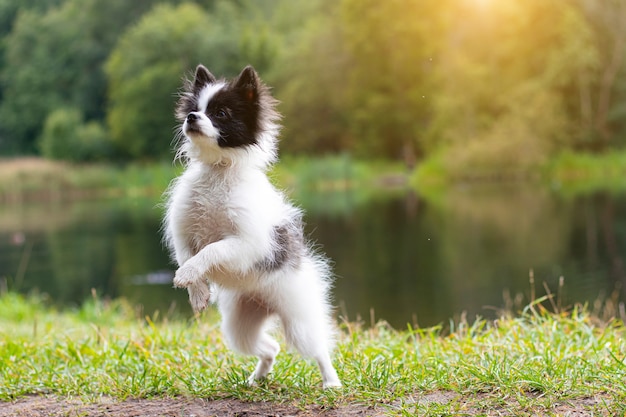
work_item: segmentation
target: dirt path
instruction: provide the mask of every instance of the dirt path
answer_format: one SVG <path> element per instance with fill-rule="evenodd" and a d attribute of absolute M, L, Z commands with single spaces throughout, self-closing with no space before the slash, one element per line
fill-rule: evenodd
<path fill-rule="evenodd" d="M 313 416 L 336 417 L 380 417 L 394 414 L 394 404 L 371 407 L 360 405 L 342 405 L 337 408 L 325 409 L 315 406 L 302 409 L 290 404 L 258 403 L 249 403 L 231 399 L 217 400 L 213 401 L 181 397 L 157 399 L 133 399 L 120 402 L 106 397 L 95 403 L 86 403 L 81 400 L 61 397 L 27 396 L 13 402 L 0 402 L 0 417 L 102 417 L 227 417 L 309 417 Z M 451 392 L 438 391 L 405 400 L 405 402 L 418 402 L 426 407 L 430 403 L 437 403 L 441 405 L 451 402 L 456 402 L 463 415 L 472 416 L 484 415 L 491 416 L 527 415 L 532 416 L 551 415 L 575 417 L 609 416 L 616 414 L 606 409 L 611 405 L 605 396 L 598 396 L 568 401 L 544 407 L 537 403 L 530 409 L 514 401 L 508 400 L 493 401 L 489 396 L 480 396 L 467 399 Z"/>
<path fill-rule="evenodd" d="M 0 403 L 0 417 L 72 417 L 87 416 L 128 417 L 211 417 L 215 416 L 244 417 L 254 417 L 267 416 L 280 417 L 295 416 L 299 417 L 320 416 L 354 417 L 361 416 L 381 416 L 385 415 L 382 410 L 376 410 L 361 406 L 346 406 L 331 410 L 325 410 L 318 408 L 312 408 L 303 410 L 287 404 L 257 403 L 247 403 L 232 399 L 211 401 L 200 399 L 179 398 L 157 399 L 139 399 L 120 402 L 104 399 L 97 403 L 84 403 L 77 399 L 71 399 L 52 397 L 29 396 L 10 403 Z"/>

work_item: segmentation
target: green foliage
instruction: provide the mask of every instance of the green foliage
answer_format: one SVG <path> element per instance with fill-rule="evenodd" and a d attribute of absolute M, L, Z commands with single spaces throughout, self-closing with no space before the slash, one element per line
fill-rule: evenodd
<path fill-rule="evenodd" d="M 102 66 L 120 32 L 149 6 L 151 2 L 130 2 L 118 0 L 104 2 L 96 0 L 66 0 L 59 6 L 41 12 L 39 8 L 28 9 L 18 14 L 12 32 L 4 38 L 6 44 L 5 65 L 0 69 L 2 78 L 2 101 L 0 105 L 0 130 L 3 140 L 0 144 L 0 151 L 18 153 L 33 153 L 36 147 L 36 138 L 40 136 L 45 120 L 51 112 L 63 107 L 75 107 L 81 109 L 87 120 L 101 120 L 106 111 L 105 106 L 106 83 Z"/>
<path fill-rule="evenodd" d="M 580 102 L 581 116 L 586 134 L 585 141 L 580 144 L 582 148 L 596 150 L 608 147 L 624 146 L 624 135 L 626 127 L 624 120 L 625 110 L 624 103 L 626 88 L 626 74 L 625 70 L 626 52 L 626 4 L 620 0 L 593 1 L 579 0 L 578 3 L 583 11 L 586 18 L 586 22 L 592 33 L 593 41 L 597 57 L 597 63 L 592 70 L 582 74 L 580 82 Z"/>
<path fill-rule="evenodd" d="M 553 187 L 557 188 L 566 196 L 596 193 L 600 190 L 608 190 L 617 194 L 623 193 L 626 188 L 626 150 L 614 150 L 613 151 L 596 154 L 566 151 L 559 154 L 546 166 L 545 170 Z"/>
<path fill-rule="evenodd" d="M 52 159 L 58 159 L 71 158 L 76 142 L 76 129 L 82 122 L 82 116 L 79 110 L 75 109 L 60 109 L 50 114 L 46 120 L 40 142 L 41 151 L 43 156 Z"/>
<path fill-rule="evenodd" d="M 0 0 L 0 71 L 5 65 L 5 53 L 7 45 L 7 40 L 6 36 L 13 30 L 14 24 L 20 11 L 28 10 L 33 11 L 44 11 L 56 6 L 64 0 Z M 0 87 L 0 99 L 2 95 L 2 90 Z"/>
<path fill-rule="evenodd" d="M 577 88 L 578 77 L 596 63 L 590 32 L 579 12 L 570 2 L 533 0 L 526 2 L 491 2 L 486 10 L 461 6 L 458 11 L 465 19 L 452 29 L 457 42 L 439 59 L 445 59 L 448 63 L 443 70 L 445 81 L 442 93 L 436 103 L 434 128 L 441 133 L 445 142 L 462 151 L 478 142 L 488 143 L 482 148 L 491 148 L 493 141 L 502 142 L 521 140 L 528 143 L 535 156 L 526 155 L 525 161 L 520 161 L 519 169 L 526 170 L 529 163 L 536 164 L 558 147 L 569 147 L 575 142 L 580 131 L 579 108 L 572 105 L 568 100 L 579 100 L 563 93 Z M 505 158 L 510 146 L 501 143 L 494 152 Z M 491 40 L 495 39 L 499 41 L 496 48 Z"/>
<path fill-rule="evenodd" d="M 357 151 L 367 155 L 382 155 L 398 158 L 405 152 L 420 151 L 431 113 L 434 75 L 433 57 L 442 47 L 440 38 L 434 34 L 442 33 L 444 20 L 442 14 L 448 6 L 449 1 L 387 1 L 383 2 L 350 0 L 344 0 L 341 5 L 343 36 L 350 58 L 349 65 L 353 68 L 346 82 L 349 89 L 350 107 L 353 113 L 350 122 L 351 131 L 358 140 Z"/>
<path fill-rule="evenodd" d="M 97 122 L 84 123 L 82 113 L 77 109 L 70 109 L 62 108 L 49 114 L 45 123 L 39 145 L 43 156 L 52 159 L 65 160 L 77 162 L 88 161 L 102 161 L 109 158 L 111 151 L 111 147 L 106 131 L 102 125 Z"/>
<path fill-rule="evenodd" d="M 276 94 L 282 103 L 280 109 L 284 114 L 284 123 L 285 127 L 282 137 L 281 149 L 288 153 L 322 154 L 331 152 L 350 151 L 353 147 L 347 124 L 348 114 L 344 83 L 346 64 L 345 51 L 342 44 L 340 27 L 337 23 L 337 6 L 322 0 L 316 1 L 294 1 L 291 6 L 300 10 L 304 9 L 308 19 L 297 27 L 289 26 L 285 28 L 284 45 L 272 72 L 272 80 L 276 85 Z M 289 19 L 298 11 L 290 8 L 279 11 Z"/>
<path fill-rule="evenodd" d="M 285 96 L 286 130 L 285 146 L 292 150 L 321 151 L 338 148 L 370 156 L 404 157 L 411 164 L 413 154 L 428 157 L 447 153 L 444 169 L 452 169 L 454 177 L 505 177 L 534 176 L 531 172 L 560 150 L 571 148 L 596 148 L 604 146 L 594 133 L 600 126 L 593 120 L 601 117 L 601 105 L 594 102 L 599 80 L 606 76 L 602 65 L 626 53 L 626 47 L 615 54 L 607 53 L 599 40 L 595 14 L 615 16 L 611 22 L 615 26 L 625 16 L 626 10 L 612 3 L 541 0 L 518 2 L 475 1 L 367 2 L 344 0 L 340 2 L 321 2 L 306 28 L 284 55 L 294 64 L 283 72 L 292 75 L 279 84 L 279 92 Z M 615 124 L 620 107 L 615 104 L 610 121 Z M 613 31 L 603 37 L 616 38 Z M 319 18 L 323 24 L 313 24 Z"/>
<path fill-rule="evenodd" d="M 64 0 L 0 0 L 0 36 L 3 36 L 10 32 L 17 17 L 21 10 L 29 10 L 44 11 L 56 6 Z"/>
<path fill-rule="evenodd" d="M 262 68 L 269 60 L 272 50 L 268 36 L 255 38 L 251 36 L 252 27 L 244 30 L 238 15 L 240 11 L 236 5 L 224 2 L 219 4 L 213 13 L 208 13 L 198 6 L 191 3 L 185 3 L 179 6 L 160 5 L 144 16 L 140 22 L 121 37 L 105 66 L 110 84 L 110 107 L 108 119 L 112 140 L 123 154 L 135 158 L 160 157 L 168 154 L 171 149 L 174 124 L 173 110 L 176 98 L 175 93 L 180 87 L 182 75 L 191 73 L 199 63 L 206 63 L 216 75 L 233 75 L 248 63 L 256 64 L 249 59 L 256 59 Z"/>
<path fill-rule="evenodd" d="M 330 2 L 321 0 L 309 13 L 308 25 L 295 30 L 278 66 L 281 70 L 277 88 L 283 101 L 286 123 L 284 146 L 290 151 L 304 152 L 352 151 L 361 156 L 392 157 L 396 158 L 413 153 L 421 147 L 420 143 L 430 112 L 430 101 L 424 99 L 432 93 L 432 84 L 429 80 L 433 69 L 432 59 L 437 37 L 431 35 L 440 31 L 441 17 L 437 15 L 438 5 L 434 2 L 368 2 L 354 1 Z M 420 15 L 429 15 L 428 19 L 413 19 Z"/>
<path fill-rule="evenodd" d="M 418 160 L 434 157 L 455 170 L 453 177 L 521 177 L 565 149 L 595 151 L 624 146 L 626 103 L 626 7 L 621 0 L 530 0 L 526 1 L 462 0 L 359 1 L 355 0 L 274 0 L 229 2 L 224 0 L 167 1 L 85 0 L 0 0 L 0 45 L 0 153 L 35 153 L 49 114 L 64 108 L 78 108 L 92 131 L 88 136 L 103 136 L 100 126 L 106 126 L 116 150 L 109 157 L 151 159 L 169 157 L 174 124 L 172 112 L 183 74 L 189 74 L 200 61 L 217 75 L 232 76 L 247 64 L 253 64 L 274 90 L 285 116 L 282 148 L 289 153 L 352 153 L 362 157 L 403 159 L 410 167 Z"/>
<path fill-rule="evenodd" d="M 203 33 L 205 27 L 211 27 L 205 11 L 190 3 L 177 8 L 167 5 L 159 6 L 141 20 L 139 24 L 122 36 L 107 63 L 107 74 L 110 81 L 110 95 L 111 107 L 108 117 L 108 123 L 113 141 L 122 152 L 130 156 L 137 157 L 153 156 L 166 154 L 170 147 L 174 122 L 172 110 L 175 102 L 174 92 L 179 88 L 179 76 L 200 61 L 201 54 L 194 44 L 210 37 Z"/>

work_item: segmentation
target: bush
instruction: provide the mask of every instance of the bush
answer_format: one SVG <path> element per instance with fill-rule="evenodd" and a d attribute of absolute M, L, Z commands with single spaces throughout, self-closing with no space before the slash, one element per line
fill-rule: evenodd
<path fill-rule="evenodd" d="M 85 123 L 81 111 L 75 108 L 61 108 L 49 114 L 45 122 L 39 145 L 43 156 L 50 159 L 63 160 L 78 162 L 99 161 L 108 158 L 111 154 L 111 147 L 106 130 L 100 123 L 93 121 Z"/>

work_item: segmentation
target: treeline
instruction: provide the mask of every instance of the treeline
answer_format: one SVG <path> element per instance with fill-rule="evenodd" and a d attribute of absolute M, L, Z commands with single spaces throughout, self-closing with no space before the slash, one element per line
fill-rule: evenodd
<path fill-rule="evenodd" d="M 280 0 L 198 1 L 154 0 L 0 0 L 0 155 L 33 154 L 78 161 L 165 158 L 171 155 L 175 123 L 172 113 L 182 76 L 201 62 L 218 75 L 232 76 L 250 62 L 273 88 L 285 116 L 282 143 L 283 152 L 323 153 L 345 151 L 364 157 L 403 158 L 410 164 L 425 157 L 441 158 L 443 167 L 496 170 L 531 169 L 562 150 L 594 152 L 626 146 L 626 0 Z"/>

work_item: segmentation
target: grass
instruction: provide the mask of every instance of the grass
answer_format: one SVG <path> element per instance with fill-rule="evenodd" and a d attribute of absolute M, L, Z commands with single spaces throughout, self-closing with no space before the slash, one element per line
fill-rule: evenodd
<path fill-rule="evenodd" d="M 539 299 L 515 316 L 503 314 L 499 320 L 451 323 L 446 331 L 442 326 L 422 329 L 393 330 L 382 321 L 369 329 L 354 323 L 343 323 L 334 361 L 345 386 L 339 390 L 321 390 L 319 374 L 315 366 L 291 352 L 282 352 L 268 381 L 254 387 L 247 386 L 244 381 L 254 367 L 255 359 L 236 355 L 225 347 L 218 327 L 216 314 L 211 311 L 198 319 L 189 321 L 173 317 L 138 317 L 138 312 L 122 300 L 107 302 L 95 297 L 77 310 L 55 311 L 40 297 L 24 297 L 10 292 L 0 296 L 0 400 L 9 401 L 28 394 L 47 394 L 78 397 L 90 402 L 105 396 L 117 399 L 183 396 L 217 399 L 223 398 L 293 404 L 304 409 L 311 406 L 334 407 L 368 406 L 397 415 L 483 415 L 494 412 L 507 415 L 556 415 L 571 410 L 586 410 L 593 415 L 623 415 L 626 411 L 626 328 L 620 320 L 600 321 L 583 308 L 575 308 L 568 312 L 548 312 Z"/>

